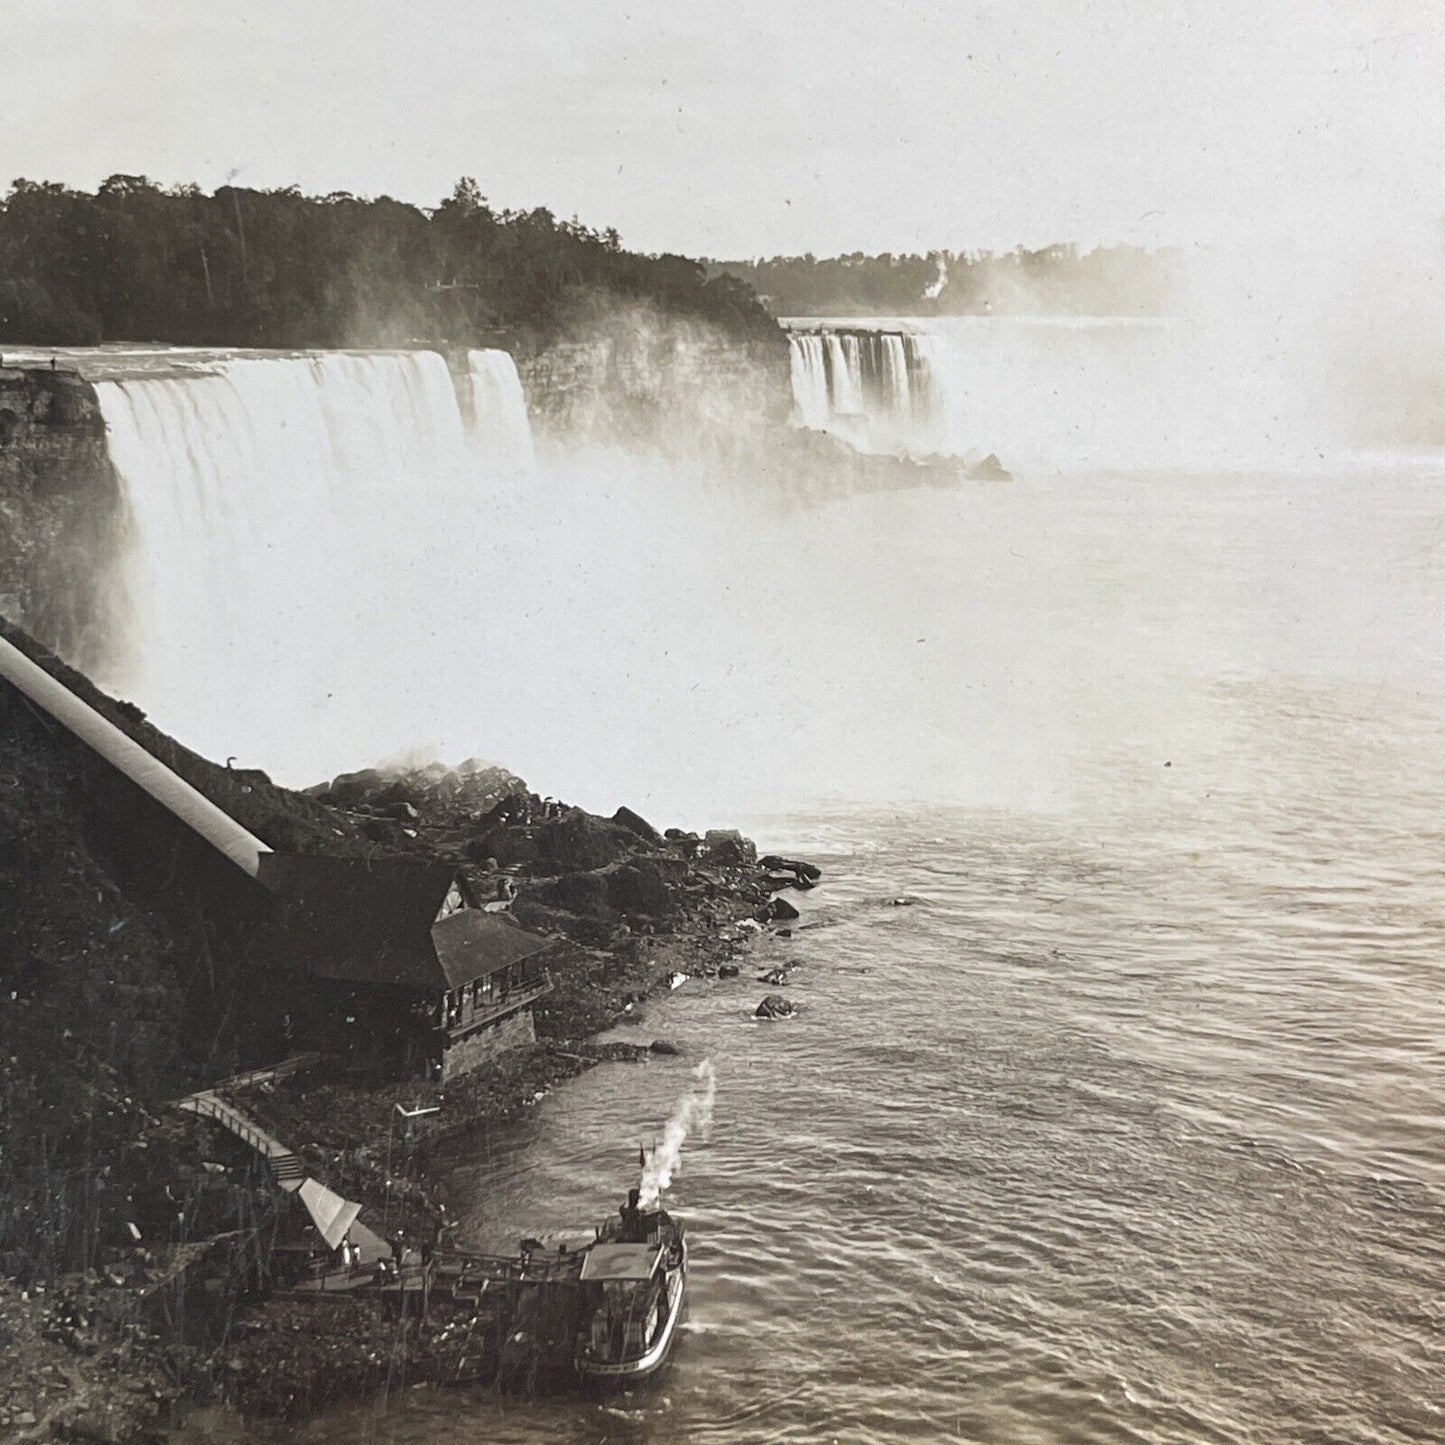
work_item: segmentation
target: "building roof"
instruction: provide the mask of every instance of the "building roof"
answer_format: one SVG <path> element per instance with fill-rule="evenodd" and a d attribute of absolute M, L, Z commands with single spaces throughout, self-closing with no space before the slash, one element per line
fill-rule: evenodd
<path fill-rule="evenodd" d="M 661 1255 L 661 1247 L 656 1244 L 598 1242 L 588 1250 L 580 1275 L 581 1281 L 645 1280 L 651 1277 Z"/>
<path fill-rule="evenodd" d="M 272 856 L 263 860 L 260 880 L 277 894 L 283 925 L 304 966 L 316 976 L 341 981 L 394 986 L 428 994 L 444 993 L 550 947 L 550 940 L 503 917 L 468 908 L 436 921 L 456 873 L 452 865 L 411 858 L 360 859 L 325 856 Z"/>
<path fill-rule="evenodd" d="M 474 979 L 488 976 L 551 947 L 551 940 L 521 926 L 504 914 L 491 914 L 478 909 L 463 909 L 432 925 L 431 937 L 449 988 L 457 988 Z"/>

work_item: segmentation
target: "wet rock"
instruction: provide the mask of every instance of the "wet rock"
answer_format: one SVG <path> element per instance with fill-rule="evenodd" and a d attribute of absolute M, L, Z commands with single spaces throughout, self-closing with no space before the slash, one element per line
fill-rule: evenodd
<path fill-rule="evenodd" d="M 664 1039 L 654 1039 L 649 1046 L 651 1053 L 666 1056 L 676 1056 L 681 1054 L 681 1049 L 673 1043 Z"/>
<path fill-rule="evenodd" d="M 725 963 L 718 967 L 717 975 L 719 979 L 735 978 L 739 976 L 740 972 L 739 966 L 735 964 Z"/>
<path fill-rule="evenodd" d="M 783 986 L 788 984 L 790 977 L 790 968 L 786 965 L 781 965 L 759 976 L 758 981 L 773 986 Z"/>
<path fill-rule="evenodd" d="M 771 892 L 776 892 L 788 889 L 796 889 L 802 891 L 810 890 L 816 886 L 814 882 L 797 874 L 771 872 L 763 875 L 761 884 Z"/>
<path fill-rule="evenodd" d="M 760 861 L 760 867 L 768 871 L 783 872 L 790 872 L 813 883 L 821 878 L 822 870 L 814 864 L 805 861 L 788 859 L 777 855 L 766 855 Z"/>
<path fill-rule="evenodd" d="M 638 814 L 625 806 L 617 808 L 612 818 L 613 822 L 629 830 L 645 841 L 655 845 L 663 841 L 655 828 Z"/>
<path fill-rule="evenodd" d="M 779 994 L 770 994 L 762 1000 L 755 1012 L 755 1017 L 767 1019 L 791 1018 L 796 1012 L 795 1006 L 786 998 Z"/>
<path fill-rule="evenodd" d="M 753 916 L 762 923 L 776 922 L 787 922 L 799 919 L 801 915 L 796 907 L 779 897 L 773 899 Z"/>

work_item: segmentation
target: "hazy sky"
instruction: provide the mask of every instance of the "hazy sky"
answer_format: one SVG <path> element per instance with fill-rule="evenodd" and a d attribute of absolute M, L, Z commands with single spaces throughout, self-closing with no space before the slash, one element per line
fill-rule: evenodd
<path fill-rule="evenodd" d="M 541 206 L 621 231 L 628 245 L 715 255 L 1000 246 L 1060 239 L 1213 240 L 1242 228 L 1270 234 L 1322 222 L 1347 229 L 1445 213 L 1445 2 L 1438 0 L 1198 0 L 1166 6 L 1157 0 L 630 0 L 529 0 L 4 0 L 0 26 L 0 178 L 56 179 L 90 187 L 112 172 L 145 173 L 159 180 L 348 190 L 434 204 L 461 174 L 473 174 L 497 206 Z"/>

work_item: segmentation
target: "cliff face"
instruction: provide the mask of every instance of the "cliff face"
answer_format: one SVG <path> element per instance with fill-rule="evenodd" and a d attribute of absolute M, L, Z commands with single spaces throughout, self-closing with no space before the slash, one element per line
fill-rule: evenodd
<path fill-rule="evenodd" d="M 648 445 L 681 452 L 732 450 L 743 439 L 787 421 L 792 405 L 787 343 L 780 330 L 776 341 L 740 341 L 704 326 L 643 312 L 613 313 L 579 336 L 516 358 L 534 427 L 546 437 Z"/>
<path fill-rule="evenodd" d="M 0 613 L 36 634 L 83 668 L 103 663 L 108 655 L 106 615 L 125 539 L 126 516 L 118 481 L 107 451 L 105 427 L 93 387 L 76 372 L 45 369 L 0 367 Z"/>

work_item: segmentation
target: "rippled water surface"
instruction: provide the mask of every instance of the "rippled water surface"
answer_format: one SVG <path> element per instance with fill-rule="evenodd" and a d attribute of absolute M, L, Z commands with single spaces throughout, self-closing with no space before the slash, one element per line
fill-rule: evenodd
<path fill-rule="evenodd" d="M 467 1234 L 499 1243 L 608 1212 L 703 1056 L 718 1068 L 717 1109 L 710 1135 L 690 1141 L 670 1199 L 695 1241 L 688 1330 L 661 1380 L 617 1401 L 504 1402 L 466 1390 L 366 1403 L 271 1437 L 315 1442 L 1130 1441 L 1384 1442 L 1445 1439 L 1445 1110 L 1442 1106 L 1445 774 L 1438 479 L 1408 470 L 1390 478 L 1265 482 L 1025 484 L 969 504 L 950 496 L 890 501 L 899 550 L 847 585 L 877 592 L 881 619 L 909 610 L 888 588 L 920 591 L 895 640 L 988 625 L 998 673 L 999 639 L 1049 640 L 1051 736 L 1070 740 L 1066 759 L 1039 754 L 1048 800 L 828 808 L 754 823 L 760 840 L 816 858 L 827 870 L 793 939 L 762 942 L 739 981 L 693 981 L 654 1006 L 632 1033 L 676 1040 L 683 1057 L 604 1067 L 542 1100 L 513 1136 L 477 1140 L 450 1182 Z M 897 667 L 900 747 L 947 723 L 914 652 L 898 663 L 881 649 L 873 663 Z M 766 989 L 751 977 L 784 956 L 794 961 L 795 1021 L 763 1024 L 749 1016 Z"/>

